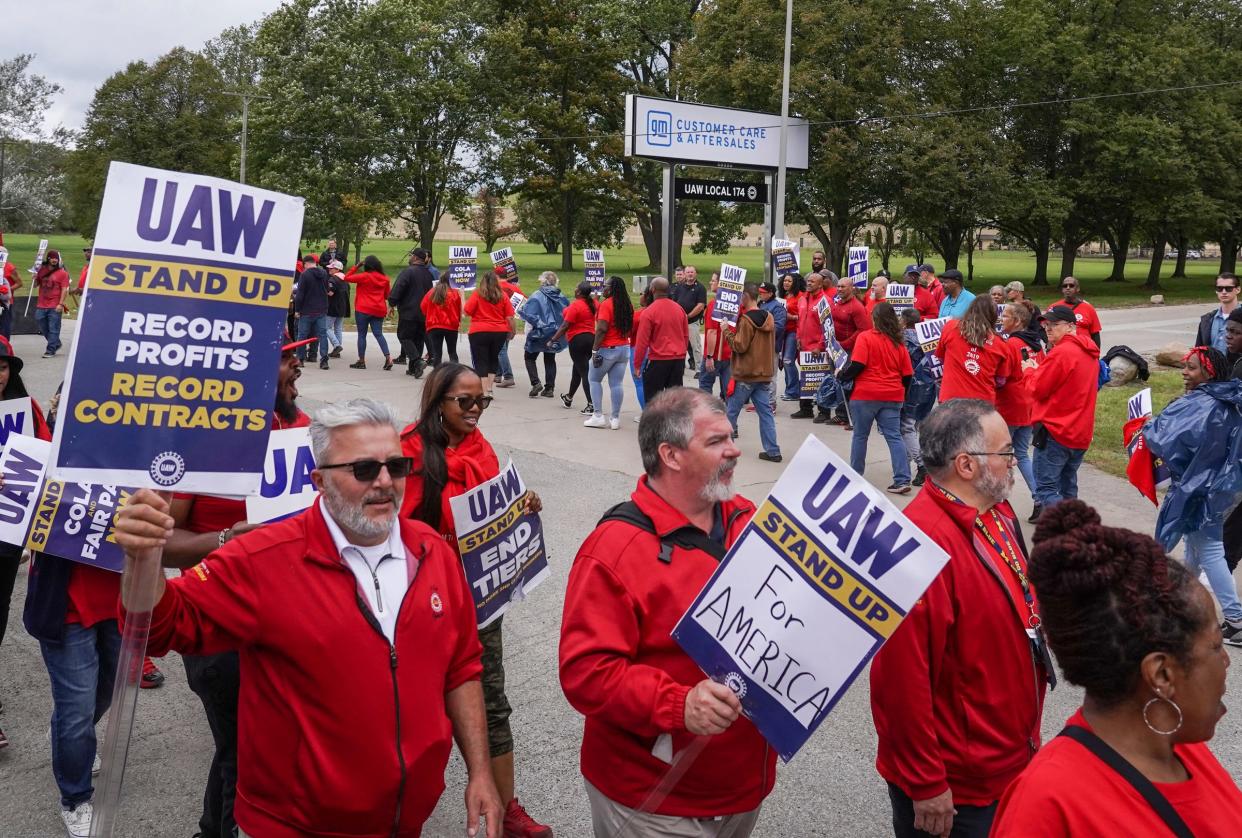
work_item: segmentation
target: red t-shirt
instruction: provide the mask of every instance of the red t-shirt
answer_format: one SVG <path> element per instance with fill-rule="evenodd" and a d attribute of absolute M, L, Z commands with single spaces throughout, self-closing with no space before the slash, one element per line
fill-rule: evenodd
<path fill-rule="evenodd" d="M 1098 334 L 1103 328 L 1097 312 L 1088 302 L 1082 301 L 1074 305 L 1070 306 L 1062 301 L 1059 305 L 1065 305 L 1073 310 L 1079 328 L 1083 329 L 1090 335 Z"/>
<path fill-rule="evenodd" d="M 704 312 L 703 327 L 703 356 L 722 361 L 730 361 L 732 354 L 731 346 L 724 338 L 720 323 L 712 319 L 714 309 L 715 299 L 708 301 Z"/>
<path fill-rule="evenodd" d="M 910 356 L 902 344 L 895 344 L 886 335 L 874 330 L 869 330 L 859 334 L 850 360 L 863 364 L 865 369 L 854 379 L 853 399 L 867 401 L 903 402 L 905 395 L 902 378 L 913 374 Z"/>
<path fill-rule="evenodd" d="M 958 321 L 951 320 L 945 324 L 936 352 L 943 362 L 944 372 L 941 386 L 940 401 L 945 402 L 957 398 L 979 399 L 995 405 L 996 399 L 996 378 L 1001 377 L 1007 378 L 1011 371 L 1010 354 L 1006 349 L 1002 338 L 994 334 L 988 336 L 983 347 L 977 347 L 967 342 L 958 330 Z"/>
<path fill-rule="evenodd" d="M 515 317 L 515 312 L 508 296 L 503 294 L 499 303 L 494 303 L 487 301 L 477 291 L 468 298 L 465 307 L 465 314 L 472 318 L 468 331 L 471 334 L 483 332 L 510 332 L 509 319 Z"/>
<path fill-rule="evenodd" d="M 39 270 L 35 281 L 38 288 L 38 294 L 36 308 L 41 309 L 52 309 L 57 307 L 62 303 L 64 294 L 69 286 L 69 277 L 67 271 L 62 267 L 53 270 L 49 267 L 44 267 Z"/>
<path fill-rule="evenodd" d="M 997 391 L 996 408 L 1010 427 L 1024 427 L 1031 424 L 1032 404 L 1029 381 L 1022 366 L 1021 350 L 1028 346 L 1020 339 L 1016 338 L 1008 338 L 1003 341 L 1004 348 L 1010 354 L 1010 373 L 1004 386 Z"/>
<path fill-rule="evenodd" d="M 606 298 L 597 305 L 595 320 L 607 323 L 607 331 L 600 348 L 608 348 L 626 345 L 629 343 L 629 334 L 623 334 L 615 327 L 614 304 L 612 298 Z"/>
<path fill-rule="evenodd" d="M 798 325 L 798 311 L 799 307 L 798 303 L 804 292 L 795 292 L 784 298 L 786 308 L 786 316 L 785 333 L 796 332 Z"/>
<path fill-rule="evenodd" d="M 1161 818 L 1128 782 L 1078 742 L 1064 737 L 1054 737 L 1037 753 L 1024 771 L 1009 785 L 999 804 L 991 834 L 993 838 L 1022 838 L 1033 835 L 1049 838 L 1076 836 L 1159 836 L 1172 834 Z M 1191 777 L 1182 783 L 1153 783 L 1197 838 L 1224 838 L 1236 835 L 1242 816 L 1242 792 L 1205 743 L 1174 744 L 1174 751 Z M 1080 709 L 1067 723 L 1090 729 Z"/>
<path fill-rule="evenodd" d="M 76 290 L 81 291 L 85 288 L 89 270 L 89 263 L 84 266 L 80 274 L 76 289 Z"/>
<path fill-rule="evenodd" d="M 567 324 L 566 338 L 571 339 L 581 334 L 593 334 L 595 326 L 595 316 L 587 302 L 581 299 L 575 299 L 565 309 L 563 315 L 564 324 Z"/>

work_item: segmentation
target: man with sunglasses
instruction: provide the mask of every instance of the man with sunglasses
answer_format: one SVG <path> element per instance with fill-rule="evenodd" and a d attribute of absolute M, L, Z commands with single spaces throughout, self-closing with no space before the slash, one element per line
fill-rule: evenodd
<path fill-rule="evenodd" d="M 1230 351 L 1226 341 L 1226 323 L 1231 313 L 1239 307 L 1239 278 L 1231 272 L 1223 272 L 1215 279 L 1215 292 L 1219 306 L 1201 317 L 1195 340 L 1194 346 L 1210 346 L 1228 355 Z"/>
<path fill-rule="evenodd" d="M 1081 287 L 1079 282 L 1074 276 L 1067 276 L 1062 279 L 1060 287 L 1063 297 L 1063 303 L 1056 304 L 1066 307 L 1074 314 L 1076 324 L 1081 331 L 1094 342 L 1098 349 L 1101 345 L 1101 335 L 1102 325 L 1097 312 L 1092 305 L 1084 300 L 1081 295 Z"/>
<path fill-rule="evenodd" d="M 941 404 L 921 423 L 921 453 L 929 477 L 904 514 L 950 556 L 947 564 L 873 660 L 870 678 L 872 712 L 878 737 L 877 770 L 887 783 L 896 837 L 905 838 L 926 835 L 986 838 L 999 801 L 1008 783 L 1027 765 L 1039 746 L 1044 693 L 1054 673 L 1039 627 L 1039 603 L 1027 577 L 1028 555 L 1016 516 L 1007 499 L 1013 487 L 1016 457 L 1005 421 L 992 405 L 980 400 L 954 399 Z"/>
<path fill-rule="evenodd" d="M 475 607 L 459 561 L 438 533 L 425 524 L 397 516 L 411 461 L 402 451 L 394 416 L 388 405 L 362 398 L 321 408 L 310 425 L 319 500 L 307 511 L 227 541 L 187 574 L 167 582 L 159 573 L 152 593 L 135 591 L 130 583 L 137 563 L 171 540 L 174 521 L 162 496 L 146 489 L 136 493 L 118 517 L 116 538 L 126 552 L 122 604 L 125 612 L 152 611 L 149 648 L 204 654 L 238 650 L 242 673 L 238 718 L 239 747 L 235 817 L 240 835 L 373 836 L 418 834 L 444 788 L 443 773 L 455 738 L 467 766 L 467 835 L 477 835 L 479 817 L 485 817 L 487 838 L 500 838 L 501 808 L 489 766 Z"/>

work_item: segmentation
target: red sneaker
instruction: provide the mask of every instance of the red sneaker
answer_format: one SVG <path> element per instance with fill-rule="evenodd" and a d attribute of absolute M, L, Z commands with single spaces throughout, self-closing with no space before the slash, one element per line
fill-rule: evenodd
<path fill-rule="evenodd" d="M 534 820 L 519 803 L 518 798 L 513 798 L 506 810 L 503 823 L 503 838 L 553 838 L 553 832 L 551 828 Z"/>
<path fill-rule="evenodd" d="M 157 668 L 151 658 L 144 657 L 143 671 L 140 683 L 140 687 L 144 689 L 150 689 L 157 688 L 163 685 L 165 678 L 164 674 Z"/>

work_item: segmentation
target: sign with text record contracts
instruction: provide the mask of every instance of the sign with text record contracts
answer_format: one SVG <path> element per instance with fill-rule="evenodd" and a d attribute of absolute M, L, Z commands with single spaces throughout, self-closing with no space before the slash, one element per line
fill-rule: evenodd
<path fill-rule="evenodd" d="M 281 345 L 303 215 L 303 199 L 218 179 L 112 162 L 108 174 L 78 333 L 69 361 L 51 465 L 56 480 L 234 495 L 255 494 L 262 478 L 274 400 Z"/>
<path fill-rule="evenodd" d="M 627 94 L 626 99 L 625 155 L 669 162 L 775 171 L 779 166 L 780 148 L 780 116 L 770 114 Z M 787 137 L 787 169 L 804 170 L 808 168 L 808 125 L 805 119 L 789 118 Z"/>
<path fill-rule="evenodd" d="M 746 714 L 786 762 L 804 744 L 949 560 L 949 556 L 906 519 L 884 496 L 817 438 L 810 435 L 675 629 L 672 635 L 709 677 L 730 687 L 738 697 Z"/>

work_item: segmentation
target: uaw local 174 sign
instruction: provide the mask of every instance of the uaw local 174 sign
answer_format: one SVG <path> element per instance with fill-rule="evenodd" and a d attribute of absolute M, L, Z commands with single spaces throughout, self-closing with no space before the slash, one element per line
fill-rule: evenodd
<path fill-rule="evenodd" d="M 303 199 L 218 179 L 114 162 L 110 165 L 77 338 L 69 361 L 50 469 L 55 480 L 238 495 L 254 493 L 261 479 L 273 407 L 280 353 L 303 214 Z"/>
<path fill-rule="evenodd" d="M 915 527 L 877 490 L 815 437 L 808 437 L 769 495 L 674 630 L 673 636 L 710 678 L 727 685 L 738 695 L 745 713 L 786 762 L 814 732 L 947 562 L 949 556 Z"/>
<path fill-rule="evenodd" d="M 778 168 L 780 155 L 780 116 L 770 114 L 627 94 L 626 105 L 624 151 L 626 157 L 640 157 L 668 162 L 726 166 L 745 169 L 774 170 Z M 808 124 L 806 119 L 788 118 L 786 168 L 796 170 L 808 169 Z"/>
<path fill-rule="evenodd" d="M 547 577 L 549 572 L 541 521 L 538 515 L 526 512 L 527 488 L 511 460 L 496 477 L 460 495 L 450 498 L 459 551 L 476 606 L 478 626 L 482 628 L 498 619 L 516 602 L 521 600 Z"/>

